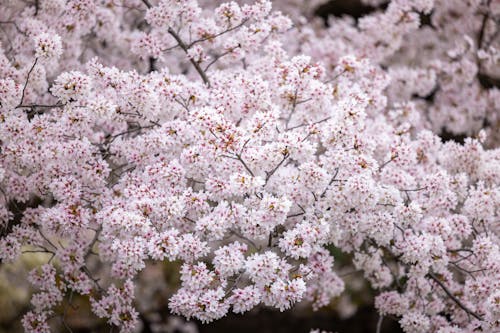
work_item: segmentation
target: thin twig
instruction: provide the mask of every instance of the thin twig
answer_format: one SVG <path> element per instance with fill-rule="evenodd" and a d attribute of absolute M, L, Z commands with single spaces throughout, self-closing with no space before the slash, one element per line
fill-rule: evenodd
<path fill-rule="evenodd" d="M 267 184 L 267 183 L 272 176 L 284 162 L 289 156 L 289 154 L 285 154 L 283 158 L 271 171 L 267 172 L 266 173 L 265 184 Z"/>
<path fill-rule="evenodd" d="M 237 47 L 231 48 L 225 52 L 222 53 L 214 57 L 214 59 L 206 66 L 204 70 L 205 72 L 208 71 L 209 68 L 220 59 L 226 55 L 231 53 L 235 50 L 239 48 L 242 45 L 238 45 Z"/>
<path fill-rule="evenodd" d="M 308 124 L 305 123 L 291 127 L 288 128 L 287 131 L 293 130 L 299 128 L 306 126 L 309 126 L 319 124 L 323 122 L 327 121 L 331 119 L 331 116 L 329 116 L 325 118 L 315 122 Z"/>
<path fill-rule="evenodd" d="M 490 13 L 491 12 L 487 11 L 486 12 L 483 16 L 483 17 L 480 30 L 479 32 L 477 44 L 477 49 L 481 49 L 482 46 L 485 33 L 487 21 L 488 21 Z M 486 5 L 489 9 L 489 6 L 491 2 L 491 0 L 488 0 Z"/>
<path fill-rule="evenodd" d="M 212 35 L 205 37 L 199 39 L 194 41 L 187 45 L 188 48 L 190 48 L 194 45 L 200 42 L 206 41 L 207 40 L 214 39 L 222 35 L 237 29 L 238 28 L 244 25 L 244 24 L 250 19 L 246 18 L 241 23 L 222 32 Z"/>
<path fill-rule="evenodd" d="M 175 32 L 170 26 L 168 29 L 168 33 L 174 38 L 183 51 L 187 54 L 188 54 L 188 50 L 190 45 L 186 45 L 182 39 L 180 37 L 177 32 Z M 208 78 L 206 74 L 200 66 L 194 59 L 190 58 L 190 61 L 197 71 L 206 85 L 210 87 L 210 83 Z M 152 6 L 149 0 L 142 0 L 142 1 L 146 6 L 148 8 L 152 8 Z"/>
<path fill-rule="evenodd" d="M 252 171 L 247 165 L 242 158 L 240 154 L 236 154 L 237 161 L 238 159 L 244 167 L 250 174 L 253 177 L 255 177 L 253 172 Z"/>
<path fill-rule="evenodd" d="M 22 92 L 21 100 L 17 107 L 16 108 L 22 105 L 23 105 L 24 97 L 25 97 L 25 93 L 29 80 L 30 76 L 36 65 L 38 60 L 38 58 L 35 58 L 35 60 L 32 66 L 27 75 L 26 79 Z"/>
<path fill-rule="evenodd" d="M 335 172 L 334 176 L 331 179 L 329 183 L 320 196 L 320 198 L 324 198 L 326 194 L 327 191 L 332 184 L 336 179 L 337 176 L 339 172 L 339 168 L 337 168 L 336 167 Z"/>
<path fill-rule="evenodd" d="M 148 1 L 150 0 L 142 0 L 142 1 L 146 6 L 147 8 L 151 8 L 152 6 L 150 2 Z"/>
<path fill-rule="evenodd" d="M 197 71 L 201 77 L 204 83 L 209 87 L 210 87 L 210 82 L 206 74 L 198 62 L 197 62 L 192 58 L 190 58 L 190 61 Z M 176 32 L 170 27 L 168 29 L 168 33 L 175 39 L 183 51 L 187 54 L 188 54 L 188 47 Z M 144 0 L 142 1 L 146 1 L 148 0 Z"/>
<path fill-rule="evenodd" d="M 259 248 L 252 240 L 241 234 L 235 230 L 234 229 L 230 229 L 230 232 L 234 234 L 236 236 L 246 241 L 252 246 L 255 248 L 253 249 L 259 250 Z"/>
<path fill-rule="evenodd" d="M 450 298 L 463 310 L 468 314 L 481 321 L 483 321 L 483 318 L 479 315 L 468 308 L 456 297 L 453 294 L 439 279 L 435 274 L 431 272 L 427 274 L 427 276 L 437 283 Z"/>
<path fill-rule="evenodd" d="M 386 165 L 395 160 L 398 156 L 398 154 L 393 154 L 395 155 L 392 155 L 390 159 L 382 164 L 382 165 L 379 166 L 379 171 L 381 171 Z"/>

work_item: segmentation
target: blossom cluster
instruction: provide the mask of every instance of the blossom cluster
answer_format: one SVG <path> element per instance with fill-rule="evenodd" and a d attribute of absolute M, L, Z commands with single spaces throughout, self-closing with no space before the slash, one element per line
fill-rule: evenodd
<path fill-rule="evenodd" d="M 0 26 L 5 32 L 0 43 L 0 261 L 11 262 L 37 252 L 47 259 L 26 277 L 37 291 L 22 322 L 26 332 L 49 332 L 56 318 L 65 319 L 64 307 L 76 293 L 87 299 L 94 314 L 124 332 L 132 332 L 142 319 L 136 296 L 143 272 L 156 261 L 178 264 L 179 286 L 167 301 L 170 312 L 205 323 L 222 318 L 229 312 L 243 313 L 262 305 L 285 311 L 300 302 L 309 302 L 316 311 L 341 295 L 350 281 L 339 274 L 334 253 L 347 253 L 353 266 L 378 293 L 373 303 L 381 315 L 396 317 L 405 333 L 496 332 L 500 324 L 500 150 L 496 131 L 500 123 L 500 91 L 494 79 L 498 72 L 500 7 L 493 1 L 392 0 L 386 7 L 360 18 L 329 18 L 327 27 L 311 17 L 311 7 L 263 0 L 249 3 L 185 0 L 138 1 L 41 0 L 34 3 L 10 1 L 0 15 Z M 381 1 L 366 1 L 375 6 Z"/>

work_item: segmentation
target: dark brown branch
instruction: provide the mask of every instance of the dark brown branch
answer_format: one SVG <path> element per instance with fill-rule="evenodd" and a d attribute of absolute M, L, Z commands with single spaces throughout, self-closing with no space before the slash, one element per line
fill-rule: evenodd
<path fill-rule="evenodd" d="M 142 0 L 142 1 L 146 6 L 147 8 L 151 8 L 152 6 L 150 2 L 148 1 L 150 0 Z"/>
<path fill-rule="evenodd" d="M 253 177 L 255 177 L 253 172 L 252 171 L 247 165 L 242 158 L 241 156 L 242 155 L 236 154 L 236 159 L 239 160 L 244 167 L 250 174 Z"/>
<path fill-rule="evenodd" d="M 483 17 L 480 30 L 479 32 L 477 44 L 477 48 L 478 50 L 481 49 L 483 42 L 484 39 L 487 22 L 489 18 L 490 12 L 487 10 Z M 491 0 L 488 0 L 486 5 L 489 9 L 490 2 L 491 4 Z"/>
<path fill-rule="evenodd" d="M 58 108 L 66 106 L 63 104 L 58 103 L 58 104 L 49 105 L 47 104 L 35 104 L 19 105 L 15 107 L 18 108 L 29 108 L 33 109 L 38 108 Z"/>
<path fill-rule="evenodd" d="M 230 49 L 225 52 L 214 57 L 214 59 L 206 66 L 204 70 L 205 72 L 208 71 L 209 68 L 220 59 L 228 54 L 232 53 L 235 50 L 241 47 L 241 45 L 239 45 L 235 47 Z"/>
<path fill-rule="evenodd" d="M 387 161 L 383 163 L 379 167 L 379 171 L 381 171 L 386 165 L 395 160 L 398 156 L 399 155 L 396 154 L 392 155 L 390 159 Z"/>
<path fill-rule="evenodd" d="M 289 156 L 289 154 L 285 154 L 283 158 L 276 167 L 274 167 L 271 171 L 267 172 L 266 173 L 265 183 L 267 184 L 268 181 L 277 170 L 284 162 Z"/>
<path fill-rule="evenodd" d="M 481 321 L 483 321 L 483 318 L 479 315 L 466 307 L 446 286 L 439 279 L 434 273 L 428 273 L 427 276 L 439 285 L 447 295 L 449 297 L 463 310 L 468 314 Z"/>
<path fill-rule="evenodd" d="M 382 315 L 380 315 L 378 320 L 376 329 L 376 333 L 380 333 L 381 331 L 382 324 L 384 316 Z"/>
<path fill-rule="evenodd" d="M 206 74 L 198 62 L 197 63 L 194 59 L 190 58 L 190 61 L 197 71 L 201 77 L 204 83 L 209 87 L 210 87 L 210 83 L 208 78 Z M 185 44 L 177 33 L 170 27 L 168 29 L 168 33 L 175 39 L 183 51 L 187 54 L 188 54 L 188 45 Z M 142 1 L 146 1 L 148 0 L 144 0 Z"/>
<path fill-rule="evenodd" d="M 247 19 L 249 18 L 245 19 L 239 24 L 226 30 L 219 33 L 202 38 L 196 40 L 190 43 L 187 47 L 190 48 L 194 45 L 200 42 L 202 42 L 208 40 L 214 39 L 222 35 L 235 30 L 238 28 L 239 28 L 245 24 L 249 19 Z"/>
<path fill-rule="evenodd" d="M 30 76 L 36 65 L 38 60 L 38 58 L 35 58 L 35 60 L 32 66 L 27 75 L 27 76 L 22 92 L 21 100 L 17 107 L 16 108 L 21 106 L 23 103 L 25 95 L 26 88 L 28 84 Z"/>
<path fill-rule="evenodd" d="M 299 128 L 306 126 L 309 126 L 319 124 L 323 122 L 327 121 L 331 119 L 331 116 L 330 116 L 328 117 L 327 117 L 318 121 L 307 124 L 305 123 L 291 127 L 288 128 L 287 131 L 293 130 Z M 297 105 L 299 104 L 301 103 L 297 103 Z"/>
<path fill-rule="evenodd" d="M 337 176 L 339 172 L 339 168 L 337 168 L 336 167 L 335 172 L 334 176 L 331 179 L 326 187 L 320 196 L 320 198 L 324 198 L 326 194 L 326 193 L 329 188 L 333 183 L 336 179 Z"/>

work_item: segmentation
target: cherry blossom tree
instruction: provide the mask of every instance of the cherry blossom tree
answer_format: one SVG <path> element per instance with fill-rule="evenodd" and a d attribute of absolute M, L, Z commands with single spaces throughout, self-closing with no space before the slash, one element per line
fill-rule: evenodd
<path fill-rule="evenodd" d="M 364 0 L 375 10 L 361 17 L 331 17 L 325 22 L 313 14 L 322 1 L 258 1 L 243 3 L 202 0 L 4 0 L 0 14 L 0 256 L 3 265 L 36 255 L 37 263 L 25 278 L 35 290 L 22 323 L 26 332 L 49 332 L 56 327 L 70 329 L 65 316 L 76 295 L 86 300 L 95 316 L 127 333 L 136 330 L 144 320 L 142 304 L 149 300 L 134 296 L 144 283 L 141 272 L 158 262 L 173 262 L 181 280 L 168 301 L 169 312 L 206 323 L 225 317 L 228 312 L 243 313 L 261 305 L 285 311 L 302 301 L 317 310 L 342 295 L 350 280 L 337 270 L 335 253 L 343 253 L 377 293 L 374 302 L 380 316 L 378 331 L 385 316 L 397 320 L 406 333 L 497 332 L 500 328 L 500 100 L 500 2 L 492 0 Z"/>

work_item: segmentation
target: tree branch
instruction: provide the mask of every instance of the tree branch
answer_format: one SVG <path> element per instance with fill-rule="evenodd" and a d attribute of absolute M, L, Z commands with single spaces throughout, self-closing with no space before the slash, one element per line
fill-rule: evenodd
<path fill-rule="evenodd" d="M 27 75 L 27 76 L 22 92 L 21 100 L 17 107 L 15 108 L 17 108 L 23 105 L 23 103 L 25 95 L 26 88 L 28 84 L 30 76 L 36 65 L 38 60 L 38 58 L 35 58 L 35 60 L 32 66 Z"/>
<path fill-rule="evenodd" d="M 197 71 L 201 77 L 204 83 L 209 87 L 210 87 L 210 83 L 208 78 L 205 72 L 201 67 L 200 64 L 193 59 L 190 58 L 190 61 Z M 168 29 L 168 33 L 175 39 L 183 51 L 187 54 L 188 54 L 188 45 L 185 44 L 177 33 L 170 27 Z M 148 0 L 144 0 L 142 1 L 146 1 Z"/>
<path fill-rule="evenodd" d="M 463 310 L 468 314 L 481 321 L 483 321 L 483 318 L 479 315 L 466 307 L 446 286 L 439 279 L 435 274 L 431 272 L 427 274 L 427 276 L 439 285 L 447 295 L 449 297 Z"/>

